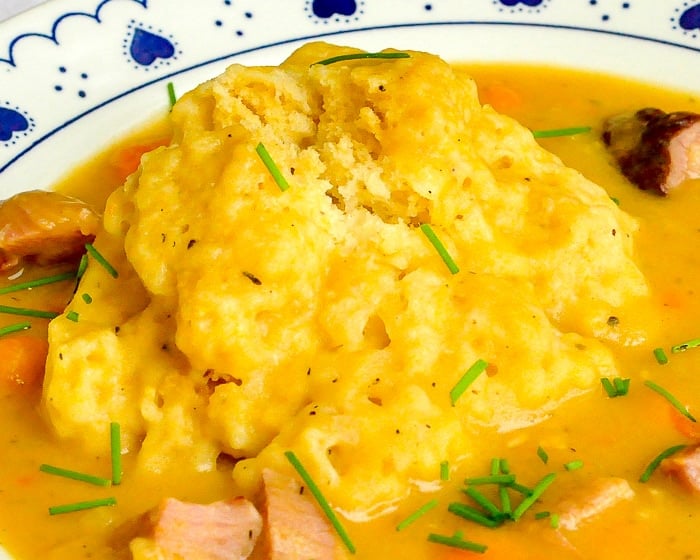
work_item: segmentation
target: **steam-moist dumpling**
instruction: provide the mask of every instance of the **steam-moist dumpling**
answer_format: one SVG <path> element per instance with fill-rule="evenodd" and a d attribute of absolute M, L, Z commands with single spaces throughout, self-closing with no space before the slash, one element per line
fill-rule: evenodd
<path fill-rule="evenodd" d="M 139 468 L 154 471 L 190 461 L 197 470 L 213 469 L 221 452 L 239 459 L 232 473 L 242 491 L 254 491 L 263 468 L 290 469 L 283 452 L 293 448 L 332 503 L 351 516 L 375 512 L 437 476 L 440 462 L 465 460 L 482 448 L 485 435 L 538 423 L 564 401 L 594 387 L 601 376 L 618 376 L 613 357 L 602 341 L 609 317 L 646 296 L 646 282 L 632 259 L 635 223 L 598 187 L 539 146 L 525 127 L 479 103 L 474 83 L 436 56 L 412 51 L 409 58 L 316 65 L 317 60 L 358 51 L 319 43 L 303 47 L 278 67 L 233 67 L 182 97 L 172 111 L 173 143 L 144 157 L 140 169 L 108 200 L 104 229 L 95 244 L 122 273 L 116 281 L 97 265 L 90 265 L 79 290 L 93 295 L 90 306 L 77 298 L 67 310 L 80 312 L 79 323 L 60 317 L 50 325 L 50 353 L 43 405 L 59 435 L 81 439 L 86 447 L 105 452 L 107 422 L 120 421 L 127 447 L 139 453 Z M 486 370 L 453 404 L 449 391 L 476 360 L 489 362 Z M 429 223 L 461 271 L 452 275 L 419 226 Z M 291 187 L 282 191 L 255 150 L 262 143 Z"/>

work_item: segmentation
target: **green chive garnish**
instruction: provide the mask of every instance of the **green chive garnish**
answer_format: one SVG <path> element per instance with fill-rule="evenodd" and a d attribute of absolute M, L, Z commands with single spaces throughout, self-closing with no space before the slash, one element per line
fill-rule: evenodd
<path fill-rule="evenodd" d="M 601 378 L 601 383 L 609 398 L 613 398 L 627 395 L 631 381 L 631 379 L 613 378 L 612 382 L 609 378 Z"/>
<path fill-rule="evenodd" d="M 659 365 L 664 365 L 668 363 L 668 358 L 663 348 L 654 348 L 653 353 Z"/>
<path fill-rule="evenodd" d="M 86 304 L 91 304 L 93 300 L 91 296 L 87 293 L 83 293 L 81 297 Z"/>
<path fill-rule="evenodd" d="M 501 504 L 501 510 L 504 515 L 509 517 L 512 513 L 512 508 L 510 496 L 508 492 L 508 487 L 504 485 L 499 487 L 499 496 Z"/>
<path fill-rule="evenodd" d="M 689 412 L 686 406 L 685 406 L 675 397 L 668 391 L 654 382 L 648 380 L 645 381 L 645 385 L 662 396 L 675 408 L 684 416 L 693 422 L 697 422 L 696 418 Z"/>
<path fill-rule="evenodd" d="M 118 278 L 118 272 L 95 247 L 91 244 L 86 244 L 85 247 L 89 255 L 95 259 L 113 278 Z"/>
<path fill-rule="evenodd" d="M 509 464 L 507 459 L 501 457 L 500 462 L 500 470 L 502 474 L 510 474 L 510 469 Z"/>
<path fill-rule="evenodd" d="M 396 531 L 401 531 L 405 529 L 438 505 L 439 501 L 435 499 L 428 502 L 422 506 L 402 521 L 396 526 Z"/>
<path fill-rule="evenodd" d="M 671 353 L 678 353 L 683 352 L 689 349 L 699 347 L 700 345 L 700 338 L 695 338 L 679 344 L 675 345 L 671 347 Z"/>
<path fill-rule="evenodd" d="M 569 136 L 576 135 L 589 132 L 593 129 L 589 126 L 583 126 L 581 127 L 573 127 L 557 129 L 542 130 L 538 130 L 531 132 L 535 138 L 549 138 L 556 137 Z"/>
<path fill-rule="evenodd" d="M 70 311 L 66 314 L 66 318 L 74 322 L 78 322 L 79 320 L 79 314 L 74 311 Z"/>
<path fill-rule="evenodd" d="M 512 483 L 507 486 L 525 496 L 531 496 L 535 490 L 528 487 L 517 482 Z"/>
<path fill-rule="evenodd" d="M 686 445 L 680 444 L 669 448 L 660 453 L 647 467 L 643 473 L 640 477 L 640 482 L 645 483 L 648 481 L 654 472 L 660 465 L 663 460 L 686 448 Z"/>
<path fill-rule="evenodd" d="M 498 507 L 482 493 L 473 487 L 468 487 L 463 492 L 471 498 L 488 513 L 490 518 L 498 520 L 502 515 L 502 513 Z"/>
<path fill-rule="evenodd" d="M 42 464 L 39 468 L 40 471 L 49 474 L 82 482 L 85 482 L 93 485 L 106 487 L 111 485 L 111 481 L 108 479 L 88 474 L 61 468 L 46 464 Z"/>
<path fill-rule="evenodd" d="M 611 200 L 618 206 L 620 206 L 621 202 L 618 198 L 614 197 L 610 197 Z"/>
<path fill-rule="evenodd" d="M 555 479 L 556 475 L 555 473 L 549 473 L 538 482 L 533 489 L 531 494 L 525 497 L 519 505 L 515 509 L 512 515 L 512 519 L 517 521 L 539 498 Z"/>
<path fill-rule="evenodd" d="M 463 540 L 460 533 L 458 533 L 453 536 L 448 536 L 432 533 L 428 534 L 428 541 L 434 543 L 440 544 L 460 549 L 479 553 L 483 553 L 489 548 L 485 545 Z"/>
<path fill-rule="evenodd" d="M 115 485 L 119 485 L 122 480 L 121 442 L 121 435 L 120 424 L 113 421 L 110 425 L 110 440 L 111 460 L 112 482 Z"/>
<path fill-rule="evenodd" d="M 577 470 L 583 467 L 585 463 L 581 460 L 573 460 L 575 461 L 571 461 L 564 464 L 564 468 L 568 471 L 572 471 Z"/>
<path fill-rule="evenodd" d="M 459 398 L 478 377 L 485 371 L 489 363 L 482 359 L 478 359 L 465 373 L 450 391 L 450 398 L 453 407 Z"/>
<path fill-rule="evenodd" d="M 60 282 L 62 281 L 75 279 L 77 273 L 73 272 L 68 272 L 24 282 L 0 288 L 0 295 L 30 289 L 37 287 Z"/>
<path fill-rule="evenodd" d="M 537 454 L 541 461 L 545 464 L 547 464 L 549 457 L 546 451 L 540 446 L 538 446 L 537 450 Z"/>
<path fill-rule="evenodd" d="M 76 278 L 81 279 L 84 274 L 88 264 L 88 259 L 87 254 L 83 254 L 79 263 L 78 269 L 76 273 Z"/>
<path fill-rule="evenodd" d="M 68 513 L 105 506 L 112 506 L 116 505 L 116 498 L 112 497 L 99 499 L 90 501 L 80 502 L 49 507 L 48 510 L 50 515 L 56 515 Z"/>
<path fill-rule="evenodd" d="M 459 268 L 450 255 L 429 224 L 423 224 L 419 227 L 434 247 L 452 274 L 455 274 L 459 272 Z"/>
<path fill-rule="evenodd" d="M 549 511 L 543 511 L 535 514 L 535 519 L 538 520 L 548 518 L 552 515 L 551 514 Z"/>
<path fill-rule="evenodd" d="M 403 52 L 371 52 L 367 53 L 357 53 L 334 56 L 314 63 L 310 66 L 319 65 L 329 65 L 334 63 L 352 60 L 367 59 L 401 59 L 410 58 L 410 54 Z"/>
<path fill-rule="evenodd" d="M 22 323 L 17 323 L 5 326 L 0 328 L 0 337 L 4 336 L 25 330 L 31 329 L 31 322 L 20 322 Z"/>
<path fill-rule="evenodd" d="M 495 475 L 491 475 L 480 477 L 469 478 L 465 479 L 465 484 L 470 485 L 504 484 L 508 485 L 513 483 L 516 477 L 512 474 L 499 474 Z"/>
<path fill-rule="evenodd" d="M 556 529 L 559 527 L 559 515 L 557 514 L 552 514 L 550 518 L 550 524 L 551 528 Z"/>
<path fill-rule="evenodd" d="M 39 318 L 43 318 L 52 319 L 58 316 L 60 314 L 55 312 L 50 311 L 22 308 L 0 305 L 0 313 L 16 315 Z"/>
<path fill-rule="evenodd" d="M 440 480 L 443 481 L 449 481 L 450 475 L 449 461 L 442 461 L 440 465 Z"/>
<path fill-rule="evenodd" d="M 172 108 L 175 104 L 177 100 L 177 99 L 173 82 L 168 82 L 167 87 L 168 96 L 169 100 L 170 107 L 172 110 Z"/>
<path fill-rule="evenodd" d="M 307 486 L 321 508 L 331 523 L 350 553 L 354 554 L 356 549 L 345 529 L 333 510 L 308 472 L 296 456 L 292 451 L 286 451 L 285 455 Z"/>
<path fill-rule="evenodd" d="M 262 161 L 270 173 L 282 192 L 286 191 L 290 186 L 284 177 L 262 142 L 260 142 L 256 147 L 256 151 Z"/>
<path fill-rule="evenodd" d="M 448 511 L 462 518 L 476 523 L 489 528 L 495 528 L 500 526 L 503 522 L 502 518 L 495 519 L 487 516 L 477 509 L 465 504 L 458 502 L 453 502 L 448 505 Z"/>

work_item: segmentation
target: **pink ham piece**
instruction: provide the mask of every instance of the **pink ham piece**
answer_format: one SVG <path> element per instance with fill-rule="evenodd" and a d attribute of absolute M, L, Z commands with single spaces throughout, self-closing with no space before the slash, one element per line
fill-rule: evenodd
<path fill-rule="evenodd" d="M 687 448 L 664 460 L 660 466 L 661 471 L 677 480 L 684 487 L 692 493 L 700 495 L 700 444 Z"/>
<path fill-rule="evenodd" d="M 347 557 L 338 544 L 338 540 L 330 523 L 306 488 L 296 480 L 267 469 L 263 473 L 264 495 L 264 506 L 263 513 L 265 520 L 263 543 L 264 559 L 269 560 L 294 560 L 307 559 L 334 560 Z"/>
<path fill-rule="evenodd" d="M 574 531 L 583 523 L 593 519 L 600 514 L 622 502 L 634 498 L 634 492 L 625 479 L 613 477 L 605 477 L 596 479 L 577 490 L 576 494 L 560 503 L 554 511 L 559 512 L 559 526 L 564 529 Z"/>
<path fill-rule="evenodd" d="M 14 196 L 0 203 L 0 270 L 4 270 L 17 266 L 24 258 L 43 264 L 77 260 L 85 250 L 84 245 L 92 241 L 100 226 L 100 216 L 86 204 L 76 199 L 53 192 L 41 191 L 28 191 Z"/>
<path fill-rule="evenodd" d="M 602 138 L 621 170 L 628 180 L 643 190 L 654 190 L 665 195 L 686 180 L 700 178 L 700 114 L 685 112 L 666 113 L 658 109 L 646 108 L 633 113 L 625 113 L 611 117 L 604 124 Z"/>
<path fill-rule="evenodd" d="M 185 502 L 172 498 L 165 499 L 160 506 L 148 514 L 148 523 L 152 529 L 152 539 L 165 558 L 195 560 L 243 560 L 248 558 L 252 552 L 262 529 L 262 517 L 252 503 L 241 497 L 227 501 L 220 501 L 204 505 Z"/>

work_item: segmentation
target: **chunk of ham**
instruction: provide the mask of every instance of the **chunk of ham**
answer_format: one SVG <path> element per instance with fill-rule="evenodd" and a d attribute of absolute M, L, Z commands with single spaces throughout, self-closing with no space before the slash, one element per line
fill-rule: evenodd
<path fill-rule="evenodd" d="M 332 560 L 346 557 L 343 550 L 338 546 L 337 538 L 330 523 L 306 488 L 298 481 L 266 468 L 263 472 L 264 496 L 263 516 L 265 520 L 263 539 L 263 557 L 267 560 L 292 560 L 309 559 Z"/>
<path fill-rule="evenodd" d="M 564 529 L 574 531 L 583 523 L 593 519 L 597 516 L 622 502 L 634 498 L 634 492 L 629 484 L 625 479 L 614 477 L 605 477 L 596 479 L 580 488 L 576 493 L 560 503 L 556 509 L 559 514 L 559 526 Z"/>
<path fill-rule="evenodd" d="M 180 559 L 195 560 L 245 560 L 252 553 L 262 529 L 262 517 L 252 503 L 243 498 L 238 498 L 206 504 L 187 503 L 173 498 L 166 498 L 158 508 L 146 514 L 147 537 L 150 544 L 154 545 L 158 552 L 158 557 L 170 560 Z"/>
<path fill-rule="evenodd" d="M 654 190 L 664 195 L 688 179 L 700 178 L 700 114 L 685 112 L 666 113 L 658 109 L 646 108 L 633 113 L 625 113 L 611 117 L 604 124 L 602 138 L 624 175 L 642 190 Z"/>
<path fill-rule="evenodd" d="M 684 487 L 691 492 L 700 495 L 700 444 L 687 448 L 664 460 L 660 466 L 661 471 L 677 480 Z"/>
<path fill-rule="evenodd" d="M 24 259 L 33 260 L 41 264 L 47 264 L 77 259 L 84 251 L 84 245 L 93 240 L 100 226 L 100 216 L 86 204 L 76 199 L 53 192 L 41 191 L 29 191 L 14 196 L 0 203 L 0 270 L 6 270 L 16 266 Z"/>

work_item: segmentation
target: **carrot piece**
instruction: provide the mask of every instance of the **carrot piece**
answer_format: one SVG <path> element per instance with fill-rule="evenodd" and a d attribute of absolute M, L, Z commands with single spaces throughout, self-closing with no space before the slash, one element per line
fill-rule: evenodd
<path fill-rule="evenodd" d="M 141 158 L 144 154 L 156 148 L 167 144 L 168 140 L 164 138 L 142 144 L 127 146 L 116 153 L 112 162 L 115 170 L 120 180 L 124 180 L 132 173 L 137 170 L 140 164 Z"/>
<path fill-rule="evenodd" d="M 0 383 L 12 387 L 20 388 L 24 387 L 33 388 L 42 383 L 48 351 L 48 341 L 44 338 L 24 335 L 22 336 L 10 336 L 0 339 Z"/>
<path fill-rule="evenodd" d="M 497 83 L 484 86 L 480 91 L 480 97 L 482 103 L 491 105 L 496 111 L 508 114 L 517 110 L 522 104 L 522 99 L 518 92 L 507 86 Z"/>
<path fill-rule="evenodd" d="M 669 413 L 671 417 L 671 421 L 674 428 L 680 433 L 686 437 L 700 442 L 700 425 L 691 421 L 686 417 L 681 414 L 673 407 L 669 407 Z"/>

